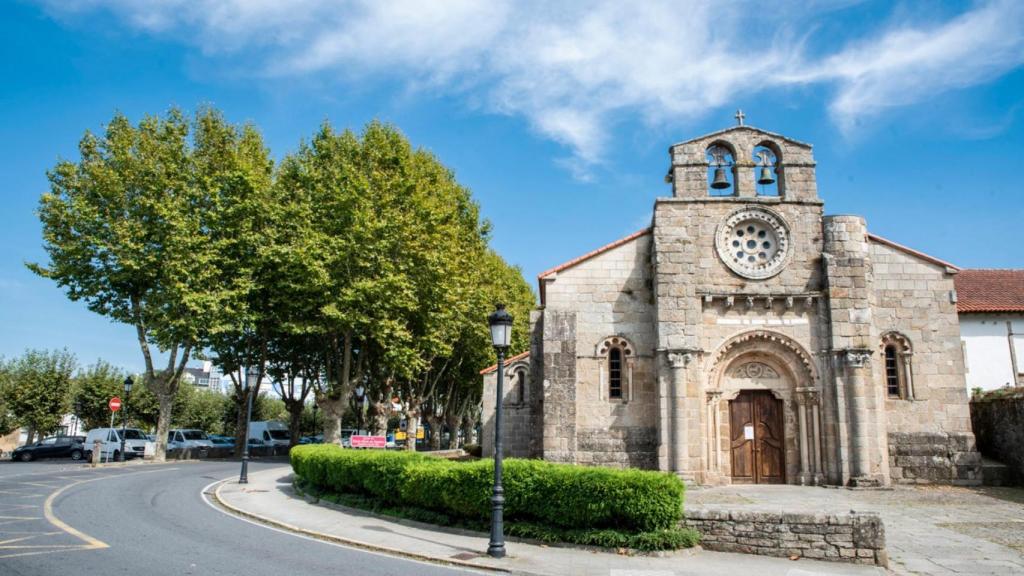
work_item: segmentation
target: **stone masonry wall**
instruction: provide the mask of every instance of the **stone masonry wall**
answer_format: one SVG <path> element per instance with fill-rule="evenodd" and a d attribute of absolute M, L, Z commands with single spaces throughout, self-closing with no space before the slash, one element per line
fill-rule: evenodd
<path fill-rule="evenodd" d="M 517 362 L 506 368 L 503 384 L 503 448 L 505 457 L 532 457 L 531 435 L 534 427 L 534 414 L 529 402 L 530 396 L 525 394 L 524 402 L 519 402 L 515 372 L 525 362 Z M 484 375 L 484 381 L 481 446 L 484 456 L 494 456 L 494 421 L 497 371 Z"/>
<path fill-rule="evenodd" d="M 707 550 L 785 557 L 797 557 L 849 563 L 888 565 L 884 529 L 881 519 L 875 513 L 852 513 L 848 515 L 743 511 L 692 510 L 687 513 L 684 525 L 695 529 L 702 534 L 701 546 Z"/>
<path fill-rule="evenodd" d="M 973 434 L 951 433 L 927 433 L 889 432 L 889 446 L 890 472 L 892 482 L 902 484 L 920 484 L 931 483 L 965 485 L 979 485 L 981 481 L 981 454 L 975 450 Z"/>
<path fill-rule="evenodd" d="M 869 245 L 874 268 L 874 303 L 872 315 L 877 337 L 874 346 L 873 378 L 881 390 L 885 388 L 884 363 L 880 337 L 887 332 L 897 332 L 905 337 L 911 345 L 910 367 L 913 395 L 906 399 L 885 398 L 887 427 L 890 432 L 971 433 L 970 417 L 958 317 L 952 295 L 954 288 L 953 276 L 944 267 L 912 256 L 887 245 L 872 241 Z"/>
<path fill-rule="evenodd" d="M 1024 484 L 1024 397 L 1018 397 L 972 400 L 970 404 L 971 418 L 978 448 L 981 454 L 1005 464 L 1011 470 L 1011 480 L 1018 485 Z"/>
<path fill-rule="evenodd" d="M 545 459 L 607 466 L 655 468 L 658 440 L 656 421 L 657 403 L 654 356 L 655 336 L 649 260 L 650 234 L 643 234 L 627 242 L 563 270 L 545 280 L 544 377 L 544 455 Z M 609 337 L 620 337 L 628 341 L 632 353 L 624 359 L 623 399 L 609 399 L 607 387 L 607 355 L 599 353 L 600 344 Z M 572 331 L 562 324 L 571 317 L 574 322 Z"/>

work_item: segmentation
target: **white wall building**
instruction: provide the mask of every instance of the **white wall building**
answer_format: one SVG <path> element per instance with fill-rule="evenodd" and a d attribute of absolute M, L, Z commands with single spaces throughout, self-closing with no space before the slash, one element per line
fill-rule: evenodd
<path fill-rule="evenodd" d="M 958 299 L 957 305 L 966 366 L 966 381 L 969 390 L 975 389 L 990 390 L 1007 386 L 1024 385 L 1024 270 L 1005 270 L 965 269 L 955 276 Z"/>

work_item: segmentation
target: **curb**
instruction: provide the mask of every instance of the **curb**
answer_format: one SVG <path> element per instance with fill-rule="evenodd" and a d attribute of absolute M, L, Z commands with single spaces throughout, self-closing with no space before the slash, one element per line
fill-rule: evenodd
<path fill-rule="evenodd" d="M 349 539 L 302 528 L 283 522 L 246 511 L 227 503 L 220 495 L 220 491 L 230 479 L 220 481 L 210 495 L 215 503 L 226 511 L 234 515 L 250 519 L 266 525 L 320 540 L 384 554 L 433 564 L 483 570 L 504 574 L 512 573 L 512 569 L 486 565 L 446 558 L 440 558 L 387 547 L 356 540 Z"/>

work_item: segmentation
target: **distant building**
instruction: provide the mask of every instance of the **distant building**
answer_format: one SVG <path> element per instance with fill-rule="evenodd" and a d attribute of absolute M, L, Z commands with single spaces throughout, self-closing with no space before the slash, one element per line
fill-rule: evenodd
<path fill-rule="evenodd" d="M 209 361 L 204 361 L 202 368 L 190 367 L 186 367 L 183 376 L 184 382 L 192 385 L 198 388 L 210 389 L 218 391 L 222 391 L 221 382 L 221 371 Z"/>
<path fill-rule="evenodd" d="M 1024 270 L 964 269 L 954 277 L 958 297 L 957 306 L 965 359 L 966 382 L 969 389 L 979 388 L 989 390 L 1007 386 L 1024 385 Z"/>

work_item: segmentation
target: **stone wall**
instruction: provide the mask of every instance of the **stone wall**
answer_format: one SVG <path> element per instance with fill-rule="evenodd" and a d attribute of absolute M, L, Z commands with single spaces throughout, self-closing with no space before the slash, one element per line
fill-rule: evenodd
<path fill-rule="evenodd" d="M 543 278 L 545 298 L 543 338 L 543 457 L 550 460 L 609 466 L 655 468 L 658 439 L 655 426 L 657 401 L 654 357 L 655 337 L 649 261 L 650 234 L 640 234 L 632 239 Z M 602 341 L 616 337 L 624 339 L 629 345 L 630 354 L 624 358 L 622 399 L 608 398 L 608 353 L 602 353 Z"/>
<path fill-rule="evenodd" d="M 889 446 L 890 472 L 892 482 L 903 484 L 920 484 L 933 483 L 963 485 L 981 485 L 981 455 L 975 448 L 974 435 L 965 433 L 889 432 Z"/>
<path fill-rule="evenodd" d="M 1018 485 L 1024 484 L 1024 397 L 1017 396 L 991 399 L 976 399 L 971 401 L 970 406 L 971 418 L 978 449 L 981 454 L 1005 464 L 1011 470 L 1011 481 Z"/>
<path fill-rule="evenodd" d="M 684 525 L 698 530 L 702 535 L 701 547 L 709 550 L 783 557 L 797 557 L 822 560 L 888 566 L 888 557 L 885 547 L 884 525 L 876 513 L 852 513 L 848 515 L 746 511 L 692 510 L 687 513 Z"/>
<path fill-rule="evenodd" d="M 905 371 L 912 388 L 902 399 L 884 396 L 887 426 L 891 432 L 928 432 L 971 433 L 959 321 L 953 297 L 954 285 L 953 277 L 944 266 L 921 259 L 879 242 L 871 241 L 870 251 L 874 269 L 873 293 L 875 301 L 872 308 L 873 322 L 878 337 L 888 332 L 895 332 L 906 338 L 910 345 L 909 370 Z M 873 378 L 884 395 L 885 388 L 884 361 L 880 337 L 874 344 Z"/>

